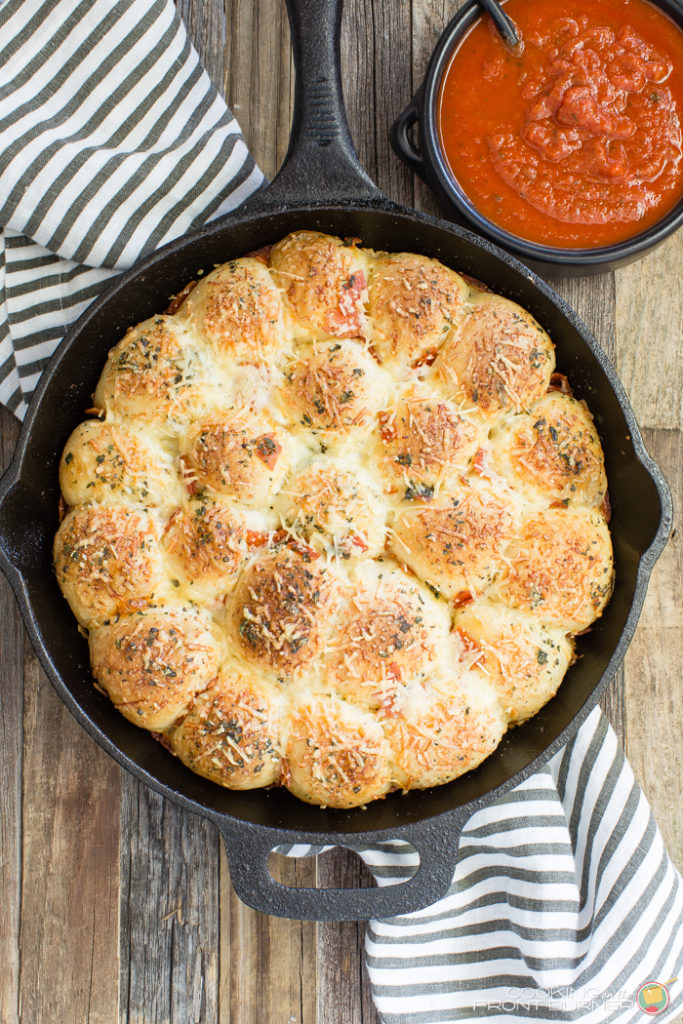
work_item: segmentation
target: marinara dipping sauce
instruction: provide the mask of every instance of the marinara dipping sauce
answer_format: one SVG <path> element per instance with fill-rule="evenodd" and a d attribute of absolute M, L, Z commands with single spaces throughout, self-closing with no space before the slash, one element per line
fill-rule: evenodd
<path fill-rule="evenodd" d="M 650 227 L 672 209 L 683 194 L 682 120 L 683 116 L 683 33 L 666 15 L 644 0 L 519 0 L 508 0 L 504 7 L 520 30 L 524 49 L 518 54 L 506 46 L 487 17 L 478 20 L 456 49 L 443 81 L 438 108 L 439 138 L 452 174 L 480 214 L 508 232 L 534 243 L 562 248 L 595 248 L 621 242 Z"/>

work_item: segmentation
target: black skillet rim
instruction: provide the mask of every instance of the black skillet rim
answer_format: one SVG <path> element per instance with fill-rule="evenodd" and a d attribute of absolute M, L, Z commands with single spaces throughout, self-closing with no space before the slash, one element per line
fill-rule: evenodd
<path fill-rule="evenodd" d="M 651 542 L 640 556 L 632 604 L 619 640 L 602 674 L 588 698 L 568 723 L 540 754 L 507 780 L 473 800 L 451 809 L 424 816 L 420 821 L 431 821 L 453 812 L 470 815 L 478 807 L 493 801 L 533 773 L 567 742 L 597 703 L 623 658 L 634 631 L 643 603 L 651 570 L 670 533 L 672 518 L 671 497 L 663 474 L 646 449 L 625 391 L 606 355 L 577 315 L 552 289 L 509 254 L 464 229 L 448 224 L 445 230 L 494 254 L 512 270 L 522 275 L 559 309 L 594 355 L 608 379 L 628 426 L 635 455 L 653 481 L 660 500 L 661 514 Z M 253 822 L 212 808 L 162 783 L 121 750 L 88 716 L 71 692 L 52 662 L 26 592 L 21 572 L 7 558 L 0 547 L 0 561 L 17 595 L 27 630 L 42 664 L 61 698 L 92 737 L 119 763 L 146 784 L 192 811 L 212 818 L 218 822 L 232 820 L 245 826 L 269 830 L 271 826 Z M 71 338 L 86 329 L 89 320 L 98 313 L 94 306 L 88 309 L 69 332 L 45 369 L 31 401 L 12 463 L 0 483 L 0 509 L 6 496 L 21 479 L 35 421 L 38 416 L 43 396 L 62 361 L 69 358 Z M 135 267 L 116 278 L 101 297 L 103 305 L 143 272 L 154 267 L 174 251 L 210 234 L 220 233 L 227 225 L 217 222 L 155 252 Z M 386 838 L 396 834 L 396 826 L 383 829 L 321 829 L 320 839 L 361 836 L 372 840 Z M 401 209 L 387 200 L 385 211 L 444 230 L 443 222 L 424 214 Z M 262 219 L 262 212 L 230 220 L 230 228 Z M 291 842 L 301 832 L 312 833 L 310 828 L 291 825 Z M 347 206 L 324 208 L 324 214 L 347 210 Z M 340 820 L 352 813 L 335 811 L 334 815 Z M 282 828 L 273 825 L 272 830 L 281 836 Z"/>

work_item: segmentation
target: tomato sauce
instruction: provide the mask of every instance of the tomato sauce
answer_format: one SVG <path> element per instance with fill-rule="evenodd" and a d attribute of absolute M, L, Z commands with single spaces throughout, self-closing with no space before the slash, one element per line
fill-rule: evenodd
<path fill-rule="evenodd" d="M 532 242 L 560 248 L 594 248 L 626 240 L 660 220 L 683 195 L 683 161 L 681 123 L 683 116 L 683 32 L 663 13 L 645 0 L 534 0 L 508 0 L 504 7 L 520 30 L 524 49 L 517 53 L 504 44 L 487 16 L 476 22 L 454 54 L 442 85 L 437 114 L 441 145 L 453 175 L 480 213 L 508 232 Z"/>

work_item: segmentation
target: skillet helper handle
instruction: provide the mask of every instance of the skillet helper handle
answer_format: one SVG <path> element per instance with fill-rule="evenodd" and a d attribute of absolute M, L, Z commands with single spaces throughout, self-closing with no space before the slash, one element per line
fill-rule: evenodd
<path fill-rule="evenodd" d="M 29 532 L 30 517 L 26 516 L 26 501 L 12 465 L 0 479 L 0 569 L 5 575 L 19 599 L 21 595 L 22 579 L 19 569 L 21 562 L 21 553 L 16 550 L 16 543 L 10 539 L 17 534 L 16 523 L 26 521 L 26 532 Z"/>
<path fill-rule="evenodd" d="M 390 141 L 396 155 L 414 172 L 424 179 L 425 175 L 424 161 L 421 153 L 411 138 L 409 133 L 411 129 L 418 121 L 419 117 L 418 112 L 417 98 L 416 96 L 392 124 L 390 132 Z"/>
<path fill-rule="evenodd" d="M 288 151 L 280 171 L 270 186 L 252 200 L 260 209 L 323 205 L 342 203 L 357 205 L 385 200 L 358 161 L 345 114 L 341 78 L 340 41 L 343 0 L 286 0 L 296 72 L 292 129 Z"/>
<path fill-rule="evenodd" d="M 240 826 L 234 828 L 224 822 L 218 822 L 225 844 L 233 887 L 242 902 L 265 914 L 301 920 L 332 921 L 383 919 L 406 914 L 430 906 L 446 894 L 453 880 L 461 830 L 470 813 L 460 818 L 455 811 L 446 822 L 442 815 L 438 822 L 426 822 L 401 830 L 401 839 L 407 840 L 419 854 L 420 864 L 415 874 L 405 882 L 374 888 L 333 888 L 323 889 L 285 886 L 275 880 L 268 869 L 268 856 L 277 846 L 286 844 L 349 845 L 349 836 L 312 835 L 274 830 L 270 833 L 255 833 Z M 359 836 L 358 846 L 374 841 L 366 836 Z"/>

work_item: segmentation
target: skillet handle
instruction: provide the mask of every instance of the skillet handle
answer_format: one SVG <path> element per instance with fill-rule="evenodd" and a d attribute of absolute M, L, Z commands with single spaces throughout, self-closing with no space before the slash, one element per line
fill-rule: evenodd
<path fill-rule="evenodd" d="M 296 72 L 292 129 L 288 151 L 280 171 L 270 186 L 249 201 L 248 207 L 263 210 L 343 204 L 355 205 L 388 203 L 359 163 L 351 138 L 345 113 L 341 80 L 340 41 L 343 0 L 286 0 L 289 19 Z"/>
<path fill-rule="evenodd" d="M 12 465 L 0 479 L 0 569 L 8 579 L 18 599 L 21 599 L 22 579 L 18 566 L 21 562 L 20 556 L 16 549 L 16 544 L 11 541 L 12 536 L 17 534 L 16 523 L 26 521 L 26 531 L 30 532 L 30 520 L 25 513 L 25 502 L 21 492 L 21 486 Z"/>
<path fill-rule="evenodd" d="M 351 889 L 345 888 L 323 889 L 285 886 L 274 880 L 268 868 L 268 856 L 278 845 L 301 844 L 349 845 L 349 834 L 339 836 L 307 834 L 274 829 L 254 831 L 243 824 L 234 825 L 224 820 L 218 822 L 224 839 L 233 887 L 241 901 L 263 913 L 275 916 L 303 920 L 330 921 L 381 919 L 407 914 L 431 905 L 444 896 L 452 883 L 462 828 L 470 815 L 455 811 L 449 816 L 401 828 L 399 837 L 410 843 L 419 854 L 420 862 L 417 872 L 405 882 L 374 888 Z M 389 836 L 365 834 L 358 838 L 358 847 Z"/>

